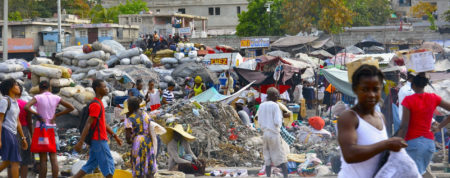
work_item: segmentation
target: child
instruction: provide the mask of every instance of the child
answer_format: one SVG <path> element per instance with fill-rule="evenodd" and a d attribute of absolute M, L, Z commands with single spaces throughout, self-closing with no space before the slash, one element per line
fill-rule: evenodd
<path fill-rule="evenodd" d="M 19 178 L 19 165 L 22 160 L 20 154 L 19 141 L 15 134 L 19 133 L 22 146 L 20 147 L 24 150 L 28 149 L 28 144 L 24 135 L 19 119 L 19 115 L 20 111 L 17 100 L 17 95 L 21 93 L 18 83 L 13 79 L 9 79 L 4 81 L 0 85 L 0 90 L 3 97 L 0 101 L 0 130 L 1 134 L 0 147 L 0 154 L 2 158 L 3 162 L 0 166 L 0 171 L 2 171 L 6 168 L 11 169 L 8 172 L 8 176 L 14 178 Z"/>

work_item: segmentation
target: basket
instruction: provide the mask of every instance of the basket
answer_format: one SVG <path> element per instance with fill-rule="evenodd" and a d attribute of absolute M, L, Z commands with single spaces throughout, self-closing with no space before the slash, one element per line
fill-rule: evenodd
<path fill-rule="evenodd" d="M 118 169 L 120 170 L 115 170 L 115 172 L 113 178 L 132 178 L 133 176 L 131 172 L 124 170 L 122 170 Z"/>

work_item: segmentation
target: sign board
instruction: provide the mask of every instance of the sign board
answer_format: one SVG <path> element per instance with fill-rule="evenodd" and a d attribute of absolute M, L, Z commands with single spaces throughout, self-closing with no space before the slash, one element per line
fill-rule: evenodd
<path fill-rule="evenodd" d="M 251 38 L 253 39 L 249 39 L 241 40 L 241 48 L 266 48 L 270 46 L 270 39 L 268 38 Z"/>
<path fill-rule="evenodd" d="M 433 54 L 432 51 L 426 51 L 424 52 L 412 53 L 408 56 L 405 56 L 404 58 L 406 62 L 406 65 L 407 69 L 411 69 L 418 73 L 421 72 L 433 71 L 435 68 L 435 59 Z"/>
<path fill-rule="evenodd" d="M 112 27 L 111 24 L 108 24 L 103 23 L 99 24 L 73 24 L 72 23 L 71 28 L 108 28 Z"/>
<path fill-rule="evenodd" d="M 185 35 L 190 34 L 191 34 L 191 27 L 186 27 L 184 28 L 179 28 L 178 30 L 179 34 L 187 34 Z"/>
<path fill-rule="evenodd" d="M 217 54 L 209 54 L 205 55 L 204 60 L 202 61 L 205 66 L 209 69 L 215 72 L 220 72 L 225 70 L 229 70 L 230 68 L 239 66 L 243 61 L 243 57 L 238 53 L 221 53 Z"/>
<path fill-rule="evenodd" d="M 11 53 L 28 53 L 35 52 L 34 49 L 34 39 L 32 38 L 11 38 L 9 39 L 8 40 L 8 52 Z M 3 49 L 2 47 L 1 51 Z"/>

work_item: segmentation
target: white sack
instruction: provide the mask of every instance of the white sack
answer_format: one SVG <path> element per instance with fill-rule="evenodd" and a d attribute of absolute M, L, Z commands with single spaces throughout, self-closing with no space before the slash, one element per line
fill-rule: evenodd
<path fill-rule="evenodd" d="M 90 53 L 89 53 L 76 56 L 75 59 L 80 60 L 88 60 L 92 58 L 97 58 L 103 60 L 107 60 L 106 57 L 106 55 L 104 51 L 95 51 Z"/>
<path fill-rule="evenodd" d="M 47 67 L 42 66 L 38 65 L 31 65 L 30 68 L 31 72 L 37 75 L 52 78 L 61 78 L 62 74 L 62 71 L 59 69 Z"/>
<path fill-rule="evenodd" d="M 124 58 L 120 60 L 120 64 L 123 65 L 130 65 L 131 61 L 129 58 Z"/>
<path fill-rule="evenodd" d="M 142 62 L 141 57 L 139 56 L 135 56 L 131 58 L 131 64 L 136 65 L 143 63 Z"/>
<path fill-rule="evenodd" d="M 24 69 L 23 65 L 17 64 L 12 64 L 0 63 L 0 73 L 7 73 L 18 72 L 22 72 Z"/>
<path fill-rule="evenodd" d="M 125 51 L 122 51 L 117 54 L 116 54 L 119 59 L 128 58 L 135 56 L 137 56 L 141 54 L 142 50 L 139 48 L 131 48 L 133 49 L 129 49 Z"/>
<path fill-rule="evenodd" d="M 161 61 L 162 64 L 177 64 L 178 62 L 179 61 L 175 58 L 162 58 Z"/>
<path fill-rule="evenodd" d="M 60 78 L 62 79 L 51 79 L 50 81 L 50 85 L 54 87 L 65 87 L 70 86 L 71 83 L 73 83 L 73 81 L 70 77 L 69 79 L 65 78 Z"/>

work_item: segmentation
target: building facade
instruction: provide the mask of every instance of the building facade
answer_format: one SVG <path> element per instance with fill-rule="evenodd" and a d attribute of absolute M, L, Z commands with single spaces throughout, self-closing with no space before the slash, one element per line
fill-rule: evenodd
<path fill-rule="evenodd" d="M 412 16 L 410 10 L 410 8 L 420 2 L 420 1 L 425 2 L 431 3 L 431 4 L 436 6 L 437 10 L 435 14 L 437 16 L 437 20 L 441 22 L 445 21 L 444 16 L 443 16 L 446 11 L 450 9 L 450 0 L 391 0 L 392 7 L 394 11 L 398 14 L 402 16 L 406 16 L 410 17 Z"/>
<path fill-rule="evenodd" d="M 177 33 L 181 36 L 185 35 L 191 38 L 203 37 L 207 37 L 206 28 L 207 18 L 205 17 L 174 13 L 175 14 L 165 14 L 167 15 L 159 14 L 139 14 L 119 15 L 119 25 L 135 25 L 139 26 L 139 31 L 140 35 L 148 35 L 152 34 L 156 32 L 166 38 L 170 35 L 174 35 Z"/>
<path fill-rule="evenodd" d="M 248 1 L 246 0 L 176 0 L 144 0 L 147 4 L 150 10 L 154 14 L 172 14 L 174 13 L 189 14 L 197 16 L 203 16 L 208 18 L 206 26 L 209 35 L 221 35 L 232 34 L 236 31 L 236 27 L 239 23 L 238 18 L 238 14 L 244 11 L 247 11 Z M 120 3 L 125 3 L 127 0 L 102 0 L 102 5 L 105 7 L 111 7 L 116 5 Z"/>

